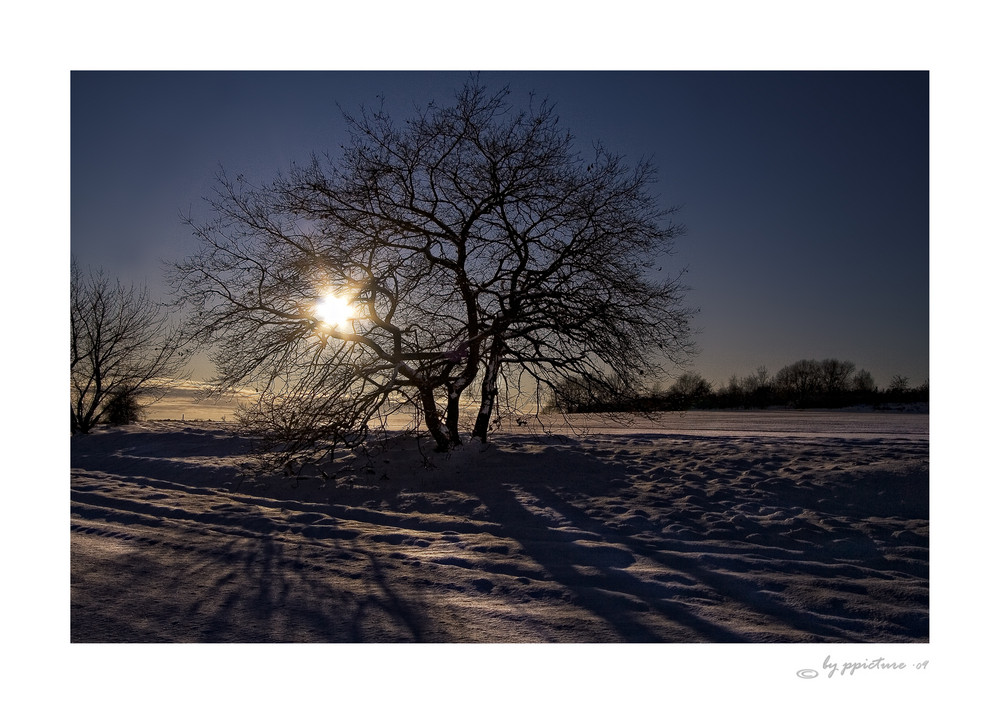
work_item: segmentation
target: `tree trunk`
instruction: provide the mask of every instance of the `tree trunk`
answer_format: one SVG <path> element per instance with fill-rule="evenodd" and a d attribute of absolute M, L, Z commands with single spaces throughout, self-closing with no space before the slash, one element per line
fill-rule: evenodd
<path fill-rule="evenodd" d="M 479 438 L 485 443 L 488 439 L 489 428 L 498 393 L 497 381 L 499 376 L 500 362 L 503 352 L 503 345 L 498 339 L 492 346 L 483 378 L 481 404 L 473 432 L 473 438 Z"/>
<path fill-rule="evenodd" d="M 488 439 L 488 435 L 489 427 L 492 411 L 495 405 L 495 394 L 488 394 L 484 393 L 481 402 L 481 407 L 477 417 L 473 433 L 473 438 L 479 438 L 485 443 Z"/>
<path fill-rule="evenodd" d="M 452 388 L 449 390 L 446 415 L 446 426 L 448 433 L 449 441 L 452 446 L 456 446 L 462 443 L 459 431 L 459 400 L 462 392 Z"/>
<path fill-rule="evenodd" d="M 421 390 L 421 396 L 426 425 L 432 436 L 436 444 L 435 451 L 441 452 L 445 452 L 449 450 L 451 443 L 449 436 L 442 424 L 437 408 L 432 389 Z"/>

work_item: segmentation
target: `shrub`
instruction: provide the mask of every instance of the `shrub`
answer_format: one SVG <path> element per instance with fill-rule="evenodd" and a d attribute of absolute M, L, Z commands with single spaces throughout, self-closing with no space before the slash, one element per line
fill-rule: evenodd
<path fill-rule="evenodd" d="M 144 409 L 139 403 L 135 393 L 128 391 L 122 391 L 113 395 L 109 402 L 105 417 L 107 423 L 118 426 L 129 424 L 139 421 L 143 417 Z"/>

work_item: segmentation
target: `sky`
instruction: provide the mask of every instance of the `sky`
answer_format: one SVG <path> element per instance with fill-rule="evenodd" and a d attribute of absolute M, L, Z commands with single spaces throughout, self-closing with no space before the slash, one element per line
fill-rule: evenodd
<path fill-rule="evenodd" d="M 695 71 L 524 71 L 479 73 L 489 87 L 509 86 L 513 103 L 526 103 L 532 93 L 553 103 L 562 125 L 576 136 L 582 151 L 598 141 L 632 162 L 649 157 L 658 168 L 656 190 L 663 206 L 680 208 L 675 218 L 687 228 L 664 267 L 670 272 L 686 269 L 687 304 L 699 311 L 693 322 L 699 352 L 689 367 L 718 386 L 765 365 L 772 373 L 799 359 L 841 358 L 869 371 L 881 387 L 899 373 L 916 386 L 929 378 L 930 263 L 929 192 L 929 76 L 927 72 Z M 468 72 L 208 72 L 74 71 L 71 76 L 71 254 L 84 267 L 101 267 L 128 282 L 146 283 L 154 294 L 166 297 L 163 263 L 181 258 L 196 247 L 181 214 L 207 217 L 203 197 L 211 192 L 219 168 L 263 182 L 314 153 L 335 152 L 346 139 L 344 115 L 384 99 L 389 110 L 401 118 L 430 101 L 448 102 L 469 76 Z M 203 360 L 196 361 L 194 378 L 209 378 L 211 366 Z"/>

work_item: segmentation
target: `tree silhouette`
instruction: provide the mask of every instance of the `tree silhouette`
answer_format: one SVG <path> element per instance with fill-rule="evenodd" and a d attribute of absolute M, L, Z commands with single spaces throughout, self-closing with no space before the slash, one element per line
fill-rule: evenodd
<path fill-rule="evenodd" d="M 185 362 L 179 329 L 169 327 L 166 313 L 150 297 L 145 288 L 126 287 L 101 271 L 92 272 L 85 277 L 74 260 L 71 269 L 70 309 L 71 325 L 70 365 L 71 391 L 71 432 L 86 433 L 101 422 L 124 423 L 135 420 L 141 412 L 140 398 L 153 396 L 166 386 L 165 379 L 176 375 Z"/>
<path fill-rule="evenodd" d="M 202 243 L 198 253 L 174 267 L 174 280 L 181 302 L 191 310 L 193 333 L 214 345 L 221 388 L 255 384 L 263 393 L 258 427 L 292 411 L 303 424 L 301 443 L 362 438 L 371 419 L 401 404 L 415 404 L 440 451 L 461 442 L 459 408 L 468 392 L 478 404 L 472 435 L 486 440 L 500 400 L 525 383 L 538 392 L 576 378 L 601 383 L 606 390 L 631 389 L 660 372 L 667 361 L 682 361 L 689 346 L 689 312 L 683 305 L 679 275 L 658 282 L 650 268 L 682 230 L 650 192 L 655 173 L 649 161 L 631 165 L 598 145 L 584 156 L 547 102 L 532 101 L 523 111 L 511 106 L 508 89 L 492 93 L 472 78 L 446 107 L 431 105 L 399 124 L 381 108 L 346 117 L 351 139 L 337 157 L 318 157 L 259 187 L 220 173 L 211 222 L 191 225 Z M 337 295 L 355 311 L 338 324 L 326 323 L 316 308 L 325 295 Z"/>
<path fill-rule="evenodd" d="M 698 373 L 686 373 L 679 376 L 667 392 L 667 403 L 670 409 L 685 410 L 704 405 L 710 402 L 713 395 L 711 384 Z"/>

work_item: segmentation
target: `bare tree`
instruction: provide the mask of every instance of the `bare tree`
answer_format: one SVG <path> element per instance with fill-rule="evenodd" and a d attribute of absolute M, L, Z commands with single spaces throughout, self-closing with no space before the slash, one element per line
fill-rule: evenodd
<path fill-rule="evenodd" d="M 798 406 L 805 406 L 822 391 L 823 379 L 822 369 L 819 362 L 815 360 L 803 359 L 782 368 L 775 374 L 774 385 L 777 392 L 785 399 Z"/>
<path fill-rule="evenodd" d="M 70 373 L 71 381 L 71 432 L 86 433 L 104 420 L 126 421 L 138 414 L 140 399 L 153 397 L 166 386 L 166 378 L 176 376 L 185 361 L 179 330 L 168 326 L 168 316 L 152 299 L 145 288 L 126 287 L 99 270 L 84 276 L 74 260 L 71 269 L 70 309 L 71 325 Z"/>
<path fill-rule="evenodd" d="M 547 103 L 532 102 L 520 112 L 510 105 L 507 89 L 493 94 L 472 79 L 457 95 L 453 106 L 429 106 L 400 125 L 379 108 L 346 117 L 352 139 L 337 158 L 317 158 L 260 187 L 220 174 L 211 223 L 191 225 L 201 239 L 202 251 L 175 267 L 174 277 L 181 301 L 192 309 L 194 333 L 215 344 L 220 386 L 254 385 L 293 408 L 310 410 L 316 425 L 342 433 L 349 422 L 356 434 L 381 410 L 408 403 L 417 405 L 439 450 L 460 443 L 459 408 L 467 389 L 477 393 L 479 406 L 472 434 L 485 440 L 501 393 L 527 380 L 539 388 L 582 376 L 629 388 L 658 374 L 668 360 L 680 361 L 689 345 L 688 312 L 682 305 L 679 276 L 657 281 L 652 265 L 681 231 L 650 192 L 655 173 L 648 161 L 632 166 L 599 146 L 584 157 Z M 324 303 L 342 307 L 343 319 L 323 319 Z"/>
<path fill-rule="evenodd" d="M 828 394 L 834 394 L 846 392 L 849 388 L 851 375 L 855 373 L 855 366 L 853 362 L 829 358 L 822 360 L 819 364 L 819 371 L 822 391 Z"/>
<path fill-rule="evenodd" d="M 672 409 L 681 410 L 686 410 L 701 404 L 712 397 L 712 385 L 699 374 L 694 372 L 681 374 L 667 392 L 667 402 Z"/>
<path fill-rule="evenodd" d="M 898 395 L 904 393 L 909 387 L 909 378 L 895 373 L 890 380 L 888 391 L 891 394 Z"/>
<path fill-rule="evenodd" d="M 876 390 L 876 385 L 874 379 L 868 370 L 862 369 L 857 372 L 853 377 L 851 381 L 851 389 L 856 392 L 873 394 Z"/>

